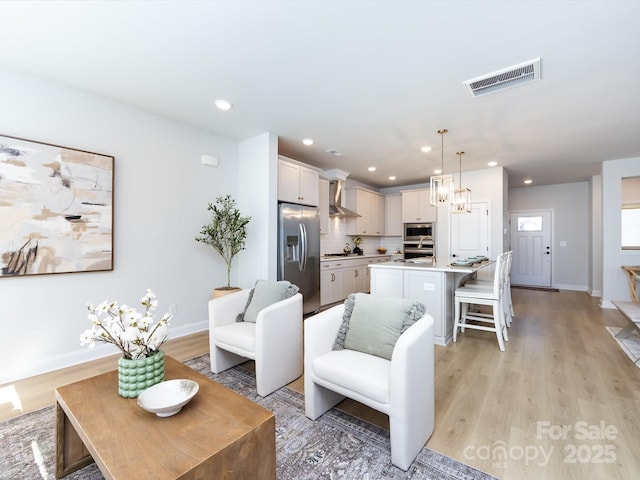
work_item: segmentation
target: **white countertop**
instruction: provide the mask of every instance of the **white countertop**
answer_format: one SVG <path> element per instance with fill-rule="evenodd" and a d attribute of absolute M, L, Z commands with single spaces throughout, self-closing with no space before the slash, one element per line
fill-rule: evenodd
<path fill-rule="evenodd" d="M 442 272 L 459 273 L 472 273 L 483 267 L 490 265 L 494 261 L 485 261 L 478 264 L 467 266 L 452 266 L 445 262 L 431 262 L 427 261 L 414 263 L 404 262 L 385 262 L 369 265 L 369 268 L 403 269 L 417 269 Z"/>

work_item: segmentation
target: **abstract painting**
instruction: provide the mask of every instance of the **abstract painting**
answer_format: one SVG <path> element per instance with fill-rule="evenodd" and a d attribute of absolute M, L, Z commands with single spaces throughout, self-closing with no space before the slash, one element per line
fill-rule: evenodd
<path fill-rule="evenodd" d="M 113 197 L 114 157 L 7 136 L 0 136 L 0 277 L 113 270 Z"/>

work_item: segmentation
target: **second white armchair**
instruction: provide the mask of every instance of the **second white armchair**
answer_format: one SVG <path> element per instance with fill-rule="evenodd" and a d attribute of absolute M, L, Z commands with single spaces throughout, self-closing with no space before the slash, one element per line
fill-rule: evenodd
<path fill-rule="evenodd" d="M 305 368 L 304 383 L 306 416 L 314 420 L 346 397 L 353 399 L 389 416 L 390 430 L 391 462 L 406 471 L 433 432 L 434 424 L 434 368 L 433 319 L 427 313 L 402 333 L 395 344 L 390 359 L 350 349 L 346 344 L 344 349 L 334 351 L 333 346 L 342 323 L 345 305 L 338 305 L 305 320 Z"/>

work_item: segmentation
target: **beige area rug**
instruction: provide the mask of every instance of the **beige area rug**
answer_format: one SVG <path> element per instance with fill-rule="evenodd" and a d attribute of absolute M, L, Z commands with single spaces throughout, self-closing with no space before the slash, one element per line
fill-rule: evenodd
<path fill-rule="evenodd" d="M 640 335 L 637 330 L 626 338 L 622 339 L 615 336 L 622 328 L 606 326 L 606 328 L 619 345 L 621 349 L 625 352 L 632 362 L 636 362 L 640 357 Z M 640 361 L 635 365 L 640 368 Z"/>

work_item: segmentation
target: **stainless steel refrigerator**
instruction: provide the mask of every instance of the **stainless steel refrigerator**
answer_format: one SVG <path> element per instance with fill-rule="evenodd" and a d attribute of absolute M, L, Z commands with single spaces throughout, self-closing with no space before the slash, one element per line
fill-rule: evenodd
<path fill-rule="evenodd" d="M 318 208 L 288 203 L 279 203 L 278 239 L 278 280 L 287 280 L 298 286 L 303 297 L 303 312 L 306 314 L 318 311 L 320 307 L 320 224 Z"/>

